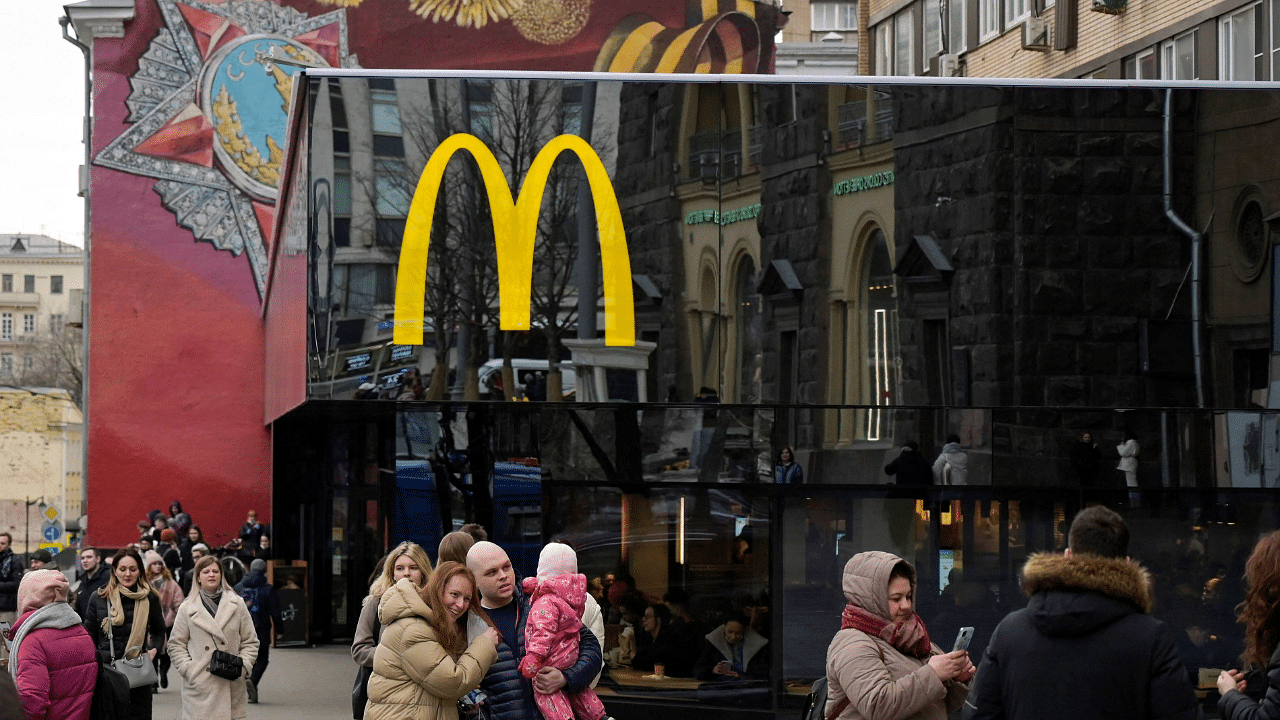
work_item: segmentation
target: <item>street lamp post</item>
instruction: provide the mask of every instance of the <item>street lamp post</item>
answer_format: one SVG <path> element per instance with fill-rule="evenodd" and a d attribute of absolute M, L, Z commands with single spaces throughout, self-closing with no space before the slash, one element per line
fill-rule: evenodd
<path fill-rule="evenodd" d="M 30 544 L 31 546 L 30 530 L 30 507 L 34 504 L 38 503 L 40 511 L 43 513 L 47 506 L 45 499 L 41 497 L 35 500 L 30 499 L 29 495 L 25 500 L 26 530 L 25 549 L 28 559 L 31 553 Z"/>

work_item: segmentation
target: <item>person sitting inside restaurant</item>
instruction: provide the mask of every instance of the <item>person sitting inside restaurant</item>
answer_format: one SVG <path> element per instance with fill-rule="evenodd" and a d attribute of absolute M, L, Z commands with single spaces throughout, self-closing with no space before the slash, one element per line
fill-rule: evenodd
<path fill-rule="evenodd" d="M 769 653 L 762 652 L 769 641 L 750 627 L 746 616 L 735 616 L 705 636 L 706 642 L 701 656 L 695 666 L 695 678 L 704 681 L 756 680 L 767 680 L 769 672 Z"/>
<path fill-rule="evenodd" d="M 662 675 L 677 677 L 691 677 L 693 673 L 693 665 L 697 650 L 681 640 L 671 627 L 670 611 L 661 603 L 649 605 L 644 611 L 641 630 L 636 633 L 636 651 L 632 663 L 632 667 L 639 670 L 654 670 L 656 665 L 664 665 Z"/>

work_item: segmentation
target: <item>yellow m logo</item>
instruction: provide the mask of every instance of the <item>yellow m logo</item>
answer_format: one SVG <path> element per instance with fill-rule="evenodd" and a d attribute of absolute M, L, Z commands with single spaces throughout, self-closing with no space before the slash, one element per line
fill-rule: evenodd
<path fill-rule="evenodd" d="M 561 135 L 552 139 L 534 158 L 516 201 L 493 152 L 478 138 L 469 134 L 455 134 L 443 142 L 431 155 L 417 185 L 408 214 L 398 266 L 393 343 L 409 345 L 422 345 L 424 308 L 429 243 L 437 197 L 448 162 L 458 150 L 467 150 L 477 162 L 489 199 L 494 226 L 500 298 L 500 325 L 502 330 L 529 330 L 533 258 L 542 199 L 554 160 L 565 150 L 576 154 L 584 166 L 593 197 L 600 238 L 607 346 L 634 346 L 635 340 L 632 282 L 626 238 L 615 192 L 601 160 L 590 145 L 575 135 Z"/>

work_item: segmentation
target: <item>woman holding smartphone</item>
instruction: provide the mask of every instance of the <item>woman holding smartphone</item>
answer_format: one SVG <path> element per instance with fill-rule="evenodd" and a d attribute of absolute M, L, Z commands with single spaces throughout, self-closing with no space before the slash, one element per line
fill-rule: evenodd
<path fill-rule="evenodd" d="M 943 720 L 962 706 L 975 670 L 965 649 L 945 653 L 931 641 L 924 623 L 914 611 L 915 569 L 903 559 L 886 552 L 863 552 L 850 559 L 844 568 L 843 589 L 848 603 L 842 616 L 841 628 L 829 646 L 827 661 L 828 700 L 824 715 L 842 720 Z"/>

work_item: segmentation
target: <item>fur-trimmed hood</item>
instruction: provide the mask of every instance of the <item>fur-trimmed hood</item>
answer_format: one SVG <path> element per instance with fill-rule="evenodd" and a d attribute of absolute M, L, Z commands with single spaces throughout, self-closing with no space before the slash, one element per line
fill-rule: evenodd
<path fill-rule="evenodd" d="M 1053 554 L 1035 554 L 1028 559 L 1023 570 L 1023 589 L 1031 598 L 1028 608 L 1035 626 L 1042 633 L 1053 636 L 1072 636 L 1088 633 L 1133 613 L 1150 613 L 1153 603 L 1150 574 L 1139 565 L 1127 559 L 1106 558 L 1088 554 L 1069 557 Z"/>

